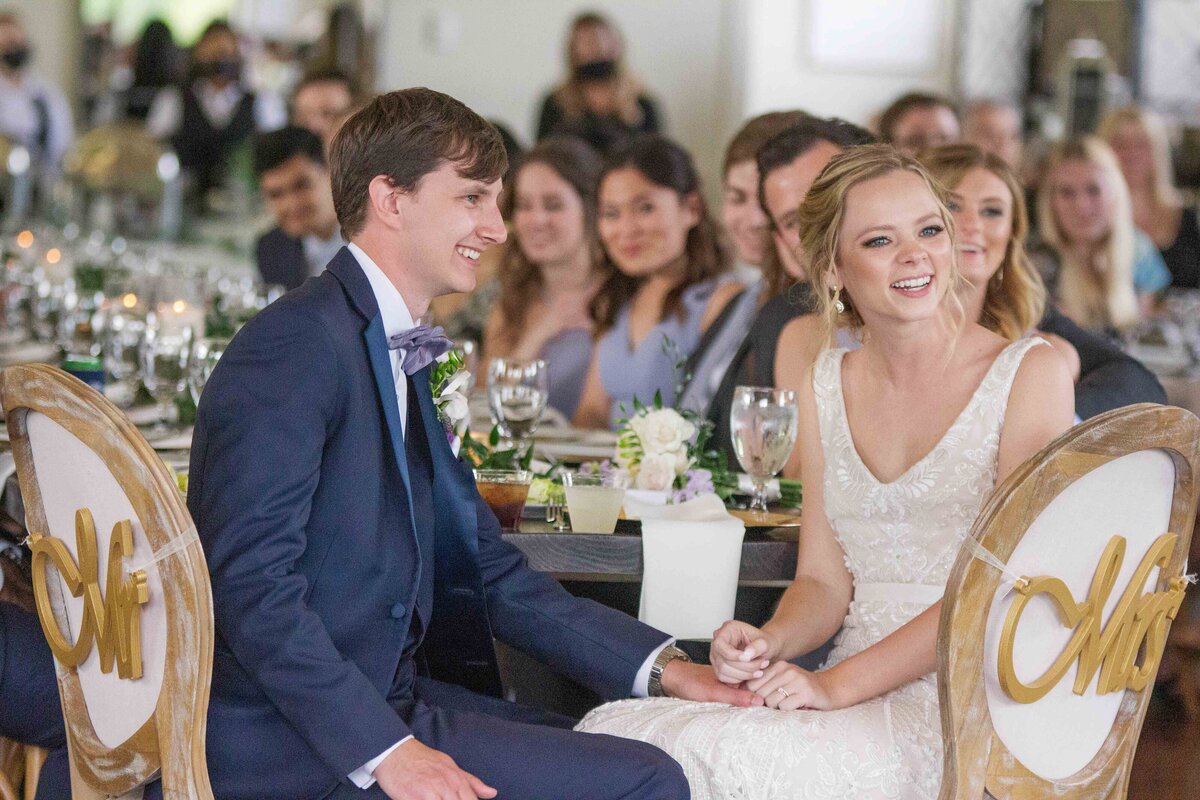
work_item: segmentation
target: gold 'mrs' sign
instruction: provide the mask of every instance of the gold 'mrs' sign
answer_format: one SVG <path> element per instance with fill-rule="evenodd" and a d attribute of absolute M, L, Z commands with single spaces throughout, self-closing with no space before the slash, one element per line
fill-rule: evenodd
<path fill-rule="evenodd" d="M 1129 689 L 1140 692 L 1154 675 L 1164 650 L 1170 620 L 1174 619 L 1182 603 L 1186 581 L 1181 575 L 1169 580 L 1165 591 L 1142 592 L 1153 569 L 1164 569 L 1179 538 L 1167 532 L 1158 538 L 1146 553 L 1107 622 L 1103 627 L 1100 618 L 1123 563 L 1127 544 L 1124 537 L 1114 536 L 1105 547 L 1085 601 L 1077 603 L 1064 581 L 1048 576 L 1021 579 L 1015 587 L 1017 595 L 1008 611 L 1001 634 L 998 662 L 998 676 L 1002 689 L 1018 703 L 1035 703 L 1057 685 L 1074 661 L 1079 660 L 1073 691 L 1082 696 L 1099 668 L 1098 695 Z M 1042 675 L 1028 684 L 1016 676 L 1013 649 L 1018 627 L 1028 602 L 1043 593 L 1055 604 L 1061 623 L 1075 631 L 1064 650 Z"/>
<path fill-rule="evenodd" d="M 114 524 L 109 544 L 106 582 L 102 595 L 99 584 L 97 547 L 95 527 L 90 511 L 84 508 L 76 511 L 75 524 L 78 564 L 61 540 L 36 534 L 30 536 L 34 590 L 40 621 L 52 651 L 65 667 L 76 667 L 88 659 L 94 639 L 98 649 L 101 672 L 110 673 L 115 659 L 120 679 L 139 679 L 142 675 L 142 663 L 140 629 L 140 606 L 148 602 L 148 589 L 144 570 L 135 571 L 126 578 L 122 576 L 121 561 L 133 554 L 132 525 L 127 519 Z M 64 636 L 57 622 L 49 599 L 46 572 L 47 560 L 54 565 L 72 596 L 83 598 L 82 620 L 74 643 Z"/>

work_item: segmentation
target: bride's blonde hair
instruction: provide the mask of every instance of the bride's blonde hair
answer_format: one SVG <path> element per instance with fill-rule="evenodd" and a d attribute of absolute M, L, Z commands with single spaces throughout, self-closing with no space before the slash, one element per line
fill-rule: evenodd
<path fill-rule="evenodd" d="M 918 161 L 897 151 L 891 145 L 875 144 L 852 147 L 831 159 L 812 185 L 799 209 L 801 248 L 807 264 L 818 316 L 824 323 L 824 342 L 829 342 L 836 327 L 847 327 L 856 333 L 863 328 L 864 322 L 848 292 L 843 286 L 839 296 L 845 311 L 838 312 L 833 289 L 841 226 L 849 190 L 861 183 L 899 171 L 909 172 L 920 178 L 935 200 L 943 226 L 953 243 L 955 239 L 953 218 L 948 208 L 946 191 Z M 958 296 L 962 280 L 958 267 L 956 247 L 952 247 L 945 301 L 951 303 L 957 327 L 965 313 Z"/>

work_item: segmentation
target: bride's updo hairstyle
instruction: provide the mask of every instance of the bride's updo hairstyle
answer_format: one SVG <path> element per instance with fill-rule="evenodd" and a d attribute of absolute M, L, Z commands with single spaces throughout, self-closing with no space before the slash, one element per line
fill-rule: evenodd
<path fill-rule="evenodd" d="M 1045 311 L 1046 293 L 1045 284 L 1025 251 L 1029 227 L 1024 191 L 1012 169 L 1006 162 L 972 144 L 959 143 L 939 147 L 921 154 L 920 161 L 935 179 L 952 192 L 973 169 L 984 169 L 1003 181 L 1011 196 L 1012 232 L 1000 267 L 988 282 L 980 324 L 1011 341 L 1017 340 L 1039 324 Z"/>
<path fill-rule="evenodd" d="M 911 172 L 920 178 L 936 201 L 943 226 L 953 243 L 955 239 L 953 218 L 947 206 L 947 193 L 918 161 L 895 150 L 890 144 L 872 144 L 852 147 L 833 158 L 822 171 L 808 192 L 799 209 L 802 251 L 807 263 L 818 315 L 823 320 L 830 336 L 837 327 L 847 327 L 856 332 L 862 329 L 864 323 L 845 287 L 839 292 L 844 311 L 838 313 L 833 288 L 837 284 L 835 273 L 847 193 L 858 184 L 899 171 Z M 956 298 L 962 279 L 957 266 L 956 249 L 952 247 L 947 294 L 953 298 L 960 318 L 963 310 Z"/>

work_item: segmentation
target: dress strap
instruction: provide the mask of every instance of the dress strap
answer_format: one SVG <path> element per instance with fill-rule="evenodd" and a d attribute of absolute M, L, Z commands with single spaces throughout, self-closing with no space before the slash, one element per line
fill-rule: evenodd
<path fill-rule="evenodd" d="M 847 351 L 843 349 L 827 349 L 821 351 L 813 365 L 812 376 L 814 394 L 823 449 L 828 454 L 838 430 L 838 418 L 843 412 L 841 385 L 841 370 L 842 358 Z"/>

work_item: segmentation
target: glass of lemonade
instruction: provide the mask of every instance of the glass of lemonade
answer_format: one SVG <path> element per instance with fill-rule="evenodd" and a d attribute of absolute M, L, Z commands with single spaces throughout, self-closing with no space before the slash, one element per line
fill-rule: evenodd
<path fill-rule="evenodd" d="M 565 472 L 562 477 L 572 531 L 591 533 L 613 533 L 622 507 L 628 482 L 628 476 L 620 471 L 602 475 L 576 472 Z"/>

